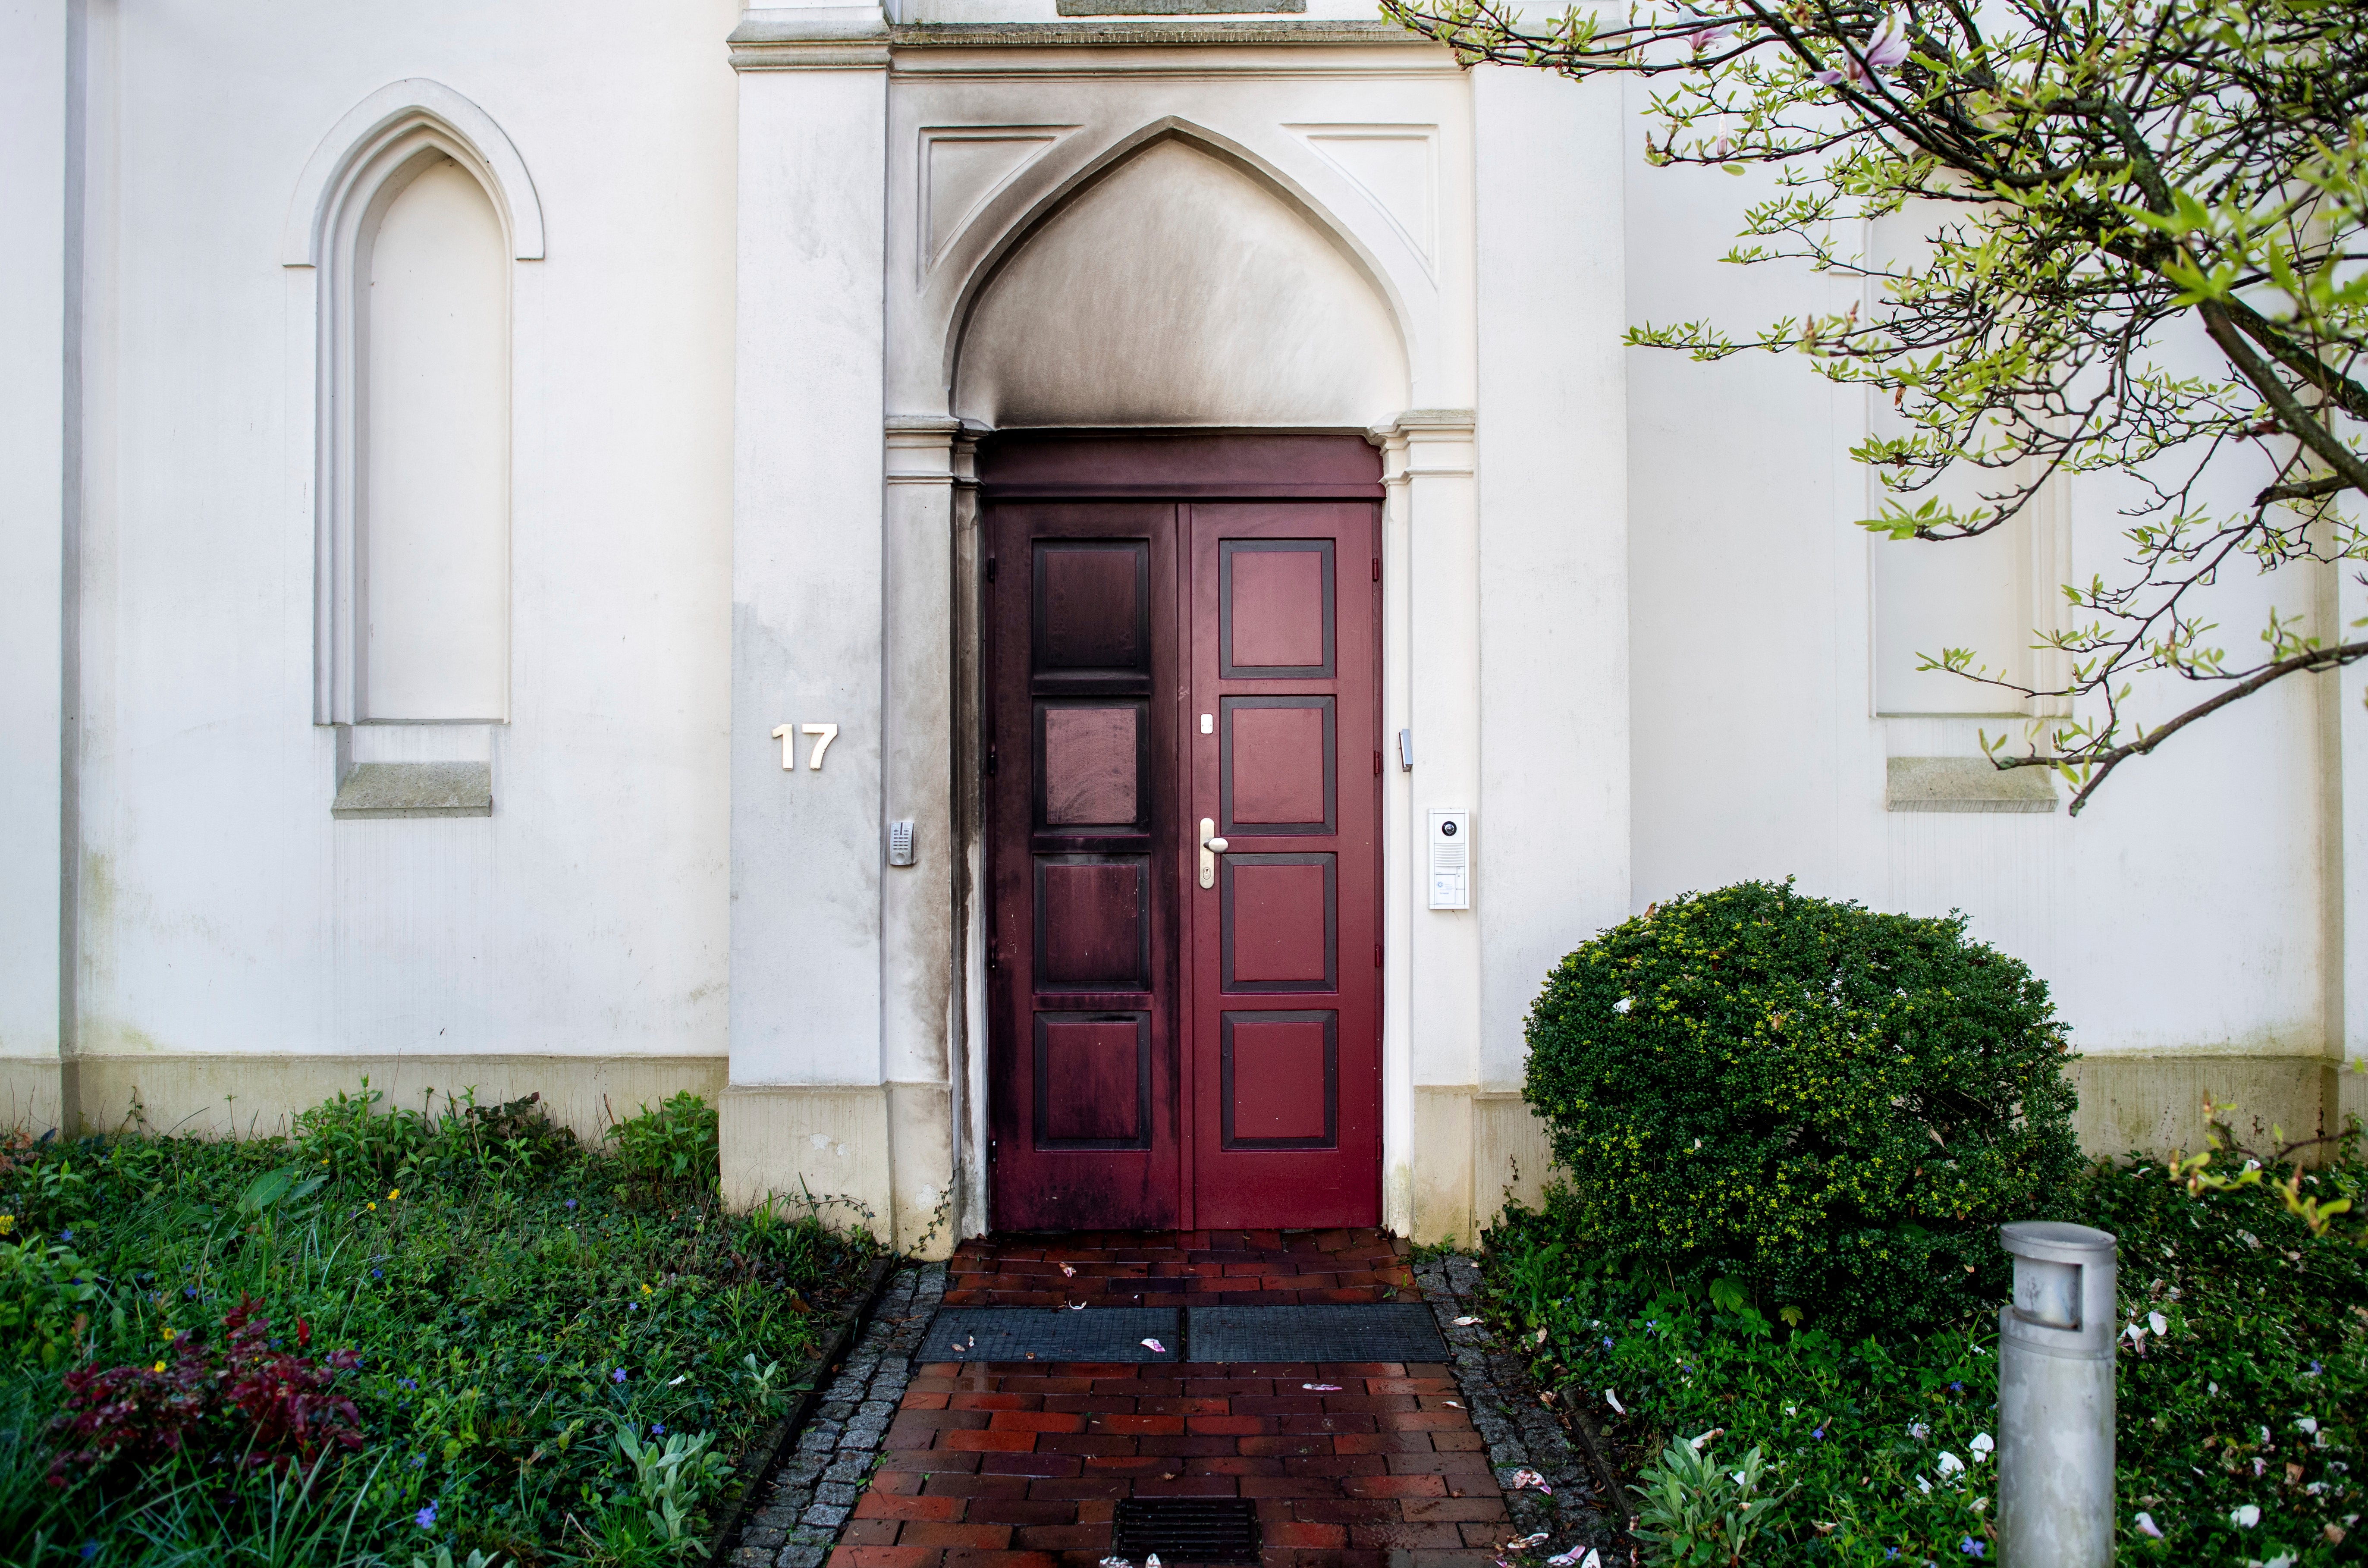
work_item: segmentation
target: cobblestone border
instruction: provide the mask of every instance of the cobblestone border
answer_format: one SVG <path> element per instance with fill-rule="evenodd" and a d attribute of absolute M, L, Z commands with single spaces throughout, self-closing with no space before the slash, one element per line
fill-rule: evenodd
<path fill-rule="evenodd" d="M 879 1460 L 882 1441 L 910 1378 L 912 1361 L 947 1287 L 943 1263 L 901 1270 L 882 1291 L 871 1322 L 775 1471 L 759 1483 L 759 1500 L 727 1562 L 734 1568 L 822 1568 Z"/>
<path fill-rule="evenodd" d="M 1482 1275 L 1477 1260 L 1464 1255 L 1443 1255 L 1415 1264 L 1415 1277 L 1453 1357 L 1453 1369 L 1474 1427 L 1486 1445 L 1517 1534 L 1546 1533 L 1551 1540 L 1530 1555 L 1540 1557 L 1582 1546 L 1610 1547 L 1620 1540 L 1624 1515 L 1615 1498 L 1607 1506 L 1602 1484 L 1585 1454 L 1576 1451 L 1557 1415 L 1545 1404 L 1528 1371 L 1527 1358 L 1497 1343 L 1484 1323 L 1459 1326 L 1456 1318 L 1477 1315 Z M 1521 1469 L 1535 1471 L 1553 1489 L 1551 1495 L 1512 1485 L 1513 1473 Z"/>

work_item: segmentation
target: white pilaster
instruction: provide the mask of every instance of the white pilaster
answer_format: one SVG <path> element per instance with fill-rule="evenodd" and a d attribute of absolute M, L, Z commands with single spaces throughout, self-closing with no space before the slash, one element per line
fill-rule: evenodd
<path fill-rule="evenodd" d="M 61 1026 L 62 807 L 67 512 L 67 355 L 73 351 L 67 311 L 69 34 L 66 5 L 22 3 L 0 6 L 0 210 L 9 217 L 0 227 L 0 818 L 9 825 L 0 835 L 0 1121 L 56 1126 Z"/>
<path fill-rule="evenodd" d="M 827 56 L 805 69 L 747 69 L 740 77 L 732 756 L 731 1081 L 734 1085 L 880 1085 L 882 1082 L 882 426 L 885 56 L 877 62 Z M 795 771 L 784 771 L 777 725 L 837 724 L 821 771 L 808 767 L 814 741 L 799 736 Z"/>
<path fill-rule="evenodd" d="M 1620 95 L 1617 85 L 1583 86 L 1535 71 L 1485 66 L 1473 72 L 1477 187 L 1479 495 L 1479 736 L 1475 903 L 1481 970 L 1477 1082 L 1485 1091 L 1518 1091 L 1526 1072 L 1523 1020 L 1550 968 L 1577 945 L 1627 916 L 1630 894 L 1625 318 Z M 1482 1213 L 1496 1209 L 1497 1175 L 1483 1171 Z"/>

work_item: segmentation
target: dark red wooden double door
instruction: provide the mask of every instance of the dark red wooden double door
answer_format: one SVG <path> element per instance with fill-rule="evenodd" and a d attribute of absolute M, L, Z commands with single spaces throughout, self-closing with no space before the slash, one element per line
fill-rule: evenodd
<path fill-rule="evenodd" d="M 1013 438 L 982 455 L 986 575 L 992 1222 L 999 1229 L 1283 1227 L 1374 1224 L 1379 1219 L 1379 473 L 1372 450 L 1351 437 Z"/>

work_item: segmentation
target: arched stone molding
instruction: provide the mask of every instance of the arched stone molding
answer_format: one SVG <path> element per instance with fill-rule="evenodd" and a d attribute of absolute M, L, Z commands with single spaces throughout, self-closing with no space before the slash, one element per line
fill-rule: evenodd
<path fill-rule="evenodd" d="M 390 172 L 389 154 L 399 166 L 416 141 L 441 143 L 440 149 L 477 174 L 504 219 L 515 259 L 538 260 L 544 256 L 543 219 L 537 194 L 525 163 L 498 124 L 472 100 L 442 84 L 421 77 L 391 82 L 358 104 L 324 136 L 302 172 L 291 199 L 280 245 L 283 266 L 319 266 L 333 242 L 336 216 L 351 206 L 355 190 L 373 191 Z"/>
<path fill-rule="evenodd" d="M 1376 208 L 1370 224 L 1345 222 L 1340 211 L 1362 199 L 1356 187 L 1280 125 L 1272 127 L 1274 147 L 1263 153 L 1244 139 L 1177 116 L 1166 116 L 1096 144 L 1088 134 L 1065 134 L 974 210 L 963 232 L 948 242 L 922 281 L 915 326 L 936 336 L 942 393 L 950 410 L 961 375 L 964 342 L 979 306 L 1004 273 L 1042 233 L 1135 160 L 1162 144 L 1179 143 L 1223 164 L 1289 208 L 1370 290 L 1395 325 L 1410 381 L 1417 389 L 1430 379 L 1439 347 L 1435 324 L 1437 285 L 1428 258 Z M 916 343 L 908 353 L 927 357 L 931 350 Z"/>
<path fill-rule="evenodd" d="M 356 637 L 359 616 L 357 517 L 360 449 L 357 314 L 359 265 L 372 224 L 412 178 L 439 158 L 448 157 L 479 182 L 502 225 L 506 248 L 514 261 L 539 261 L 544 255 L 543 217 L 531 177 L 510 139 L 486 112 L 458 92 L 429 79 L 413 78 L 388 84 L 350 109 L 321 142 L 298 181 L 282 234 L 282 261 L 292 280 L 313 275 L 290 290 L 291 341 L 310 346 L 310 361 L 292 378 L 291 399 L 312 435 L 302 483 L 316 536 L 314 723 L 349 725 L 360 716 Z M 513 284 L 510 317 L 514 355 L 518 290 Z"/>

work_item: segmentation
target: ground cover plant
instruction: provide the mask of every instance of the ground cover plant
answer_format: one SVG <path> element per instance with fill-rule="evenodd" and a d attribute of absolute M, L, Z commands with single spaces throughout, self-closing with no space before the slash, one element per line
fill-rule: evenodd
<path fill-rule="evenodd" d="M 2070 1097 L 2052 1092 L 2064 1033 L 2023 967 L 1963 937 L 1962 922 L 1900 922 L 1748 884 L 1661 907 L 1584 947 L 1556 970 L 1531 1017 L 1530 1099 L 1554 1131 L 1560 1177 L 1538 1210 L 1513 1205 L 1484 1240 L 1492 1314 L 1532 1355 L 1539 1382 L 1611 1450 L 1648 1562 L 1922 1564 L 1994 1561 L 1997 1314 L 2008 1278 L 1993 1227 L 2014 1218 L 2067 1218 L 2119 1237 L 2118 1552 L 2122 1563 L 2329 1564 L 2367 1560 L 2361 1446 L 2368 1437 L 2368 1171 L 2353 1133 L 2254 1153 L 2214 1119 L 2214 1146 L 2184 1160 L 2081 1163 L 2055 1134 Z M 1847 1280 L 1829 1267 L 1838 1244 L 1892 1279 Z M 1697 1156 L 1693 1138 L 1735 1145 Z"/>
<path fill-rule="evenodd" d="M 1600 1265 L 1552 1207 L 1510 1210 L 1486 1239 L 1488 1277 L 1500 1323 L 1531 1341 L 1538 1379 L 1600 1427 L 1626 1476 L 1654 1480 L 1666 1450 L 1710 1434 L 1702 1449 L 1731 1470 L 1757 1448 L 1770 1467 L 1761 1493 L 1783 1495 L 1758 1526 L 1750 1563 L 1994 1562 L 1997 1325 L 1993 1310 L 1931 1331 L 1835 1335 L 1812 1318 L 1792 1327 L 1724 1280 L 1697 1290 Z M 2083 1170 L 2064 1189 L 2065 1210 L 2119 1237 L 2123 1336 L 2117 1368 L 2118 1557 L 2122 1564 L 2279 1562 L 2296 1568 L 2363 1561 L 2368 1462 L 2368 1251 L 2339 1224 L 2316 1237 L 2269 1187 L 2192 1194 L 2163 1164 L 2100 1164 Z M 2304 1191 L 2368 1199 L 2368 1168 L 2356 1156 L 2298 1176 Z"/>
<path fill-rule="evenodd" d="M 791 1369 L 814 1351 L 874 1250 L 863 1233 L 825 1229 L 811 1205 L 728 1214 L 717 1201 L 714 1112 L 689 1095 L 622 1121 L 598 1149 L 580 1146 L 530 1099 L 483 1107 L 465 1092 L 430 1111 L 392 1108 L 366 1086 L 300 1116 L 290 1137 L 223 1142 L 156 1134 L 136 1121 L 105 1138 L 11 1142 L 0 1160 L 0 1563 L 282 1564 L 673 1563 L 704 1549 L 706 1504 L 746 1441 L 778 1413 Z"/>

